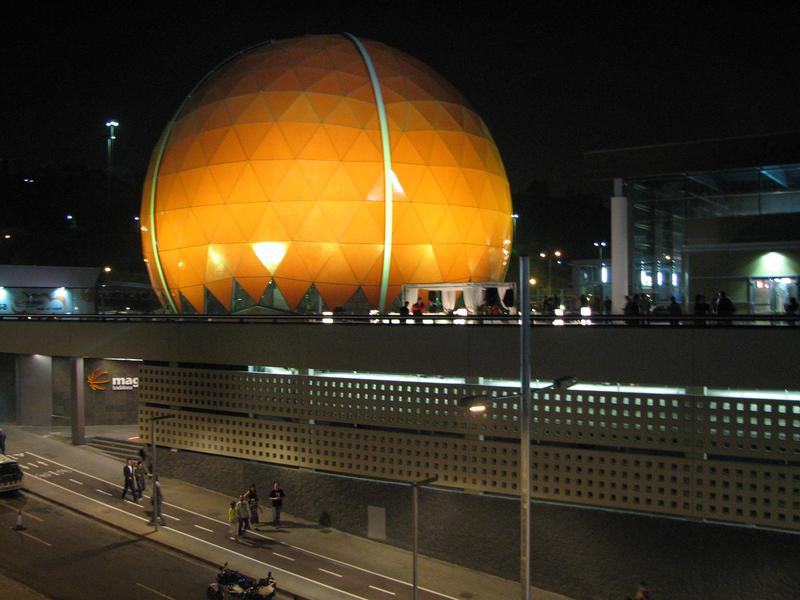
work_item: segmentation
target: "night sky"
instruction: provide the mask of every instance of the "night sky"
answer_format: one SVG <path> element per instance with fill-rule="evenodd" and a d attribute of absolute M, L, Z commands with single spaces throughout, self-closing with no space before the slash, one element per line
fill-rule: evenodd
<path fill-rule="evenodd" d="M 313 3 L 267 1 L 244 3 L 109 3 L 74 3 L 14 2 L 2 12 L 2 93 L 0 97 L 0 157 L 104 167 L 106 119 L 119 119 L 117 158 L 133 177 L 142 177 L 151 151 L 161 131 L 185 95 L 204 74 L 227 57 L 257 42 L 306 34 L 346 31 L 392 45 L 425 61 L 460 89 L 485 119 L 501 151 L 514 191 L 538 179 L 558 191 L 584 188 L 581 154 L 590 150 L 800 129 L 800 112 L 796 93 L 800 51 L 797 34 L 798 8 L 790 15 L 777 4 L 741 12 L 731 3 L 580 3 L 426 2 Z"/>

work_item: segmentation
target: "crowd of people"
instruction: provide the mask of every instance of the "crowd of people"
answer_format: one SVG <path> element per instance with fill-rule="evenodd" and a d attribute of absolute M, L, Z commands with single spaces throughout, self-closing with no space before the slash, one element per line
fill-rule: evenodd
<path fill-rule="evenodd" d="M 231 501 L 227 513 L 227 520 L 230 528 L 229 539 L 236 540 L 245 535 L 248 530 L 258 530 L 260 523 L 260 511 L 264 511 L 260 506 L 256 484 L 252 483 L 248 489 L 239 495 L 238 499 Z M 275 528 L 281 528 L 280 517 L 285 493 L 278 482 L 274 482 L 269 494 L 269 499 L 272 509 L 272 523 Z"/>

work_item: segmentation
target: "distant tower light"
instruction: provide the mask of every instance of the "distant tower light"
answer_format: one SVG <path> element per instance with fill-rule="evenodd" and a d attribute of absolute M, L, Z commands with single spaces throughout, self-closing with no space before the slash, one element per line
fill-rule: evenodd
<path fill-rule="evenodd" d="M 112 270 L 111 266 L 105 266 L 103 270 L 107 273 L 110 273 Z"/>

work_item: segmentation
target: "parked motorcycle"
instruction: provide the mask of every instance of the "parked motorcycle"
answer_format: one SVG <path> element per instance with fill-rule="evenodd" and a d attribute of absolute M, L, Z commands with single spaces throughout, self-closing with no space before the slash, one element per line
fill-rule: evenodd
<path fill-rule="evenodd" d="M 227 562 L 219 569 L 216 582 L 210 583 L 207 589 L 207 600 L 223 600 L 227 599 L 244 600 L 270 600 L 274 598 L 277 588 L 275 580 L 270 571 L 266 578 L 253 579 L 237 571 L 227 568 Z"/>

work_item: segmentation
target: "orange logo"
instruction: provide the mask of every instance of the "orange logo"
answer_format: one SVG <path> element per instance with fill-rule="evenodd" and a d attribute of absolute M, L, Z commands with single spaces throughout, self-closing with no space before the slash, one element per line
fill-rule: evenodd
<path fill-rule="evenodd" d="M 100 368 L 95 368 L 87 377 L 87 383 L 92 390 L 99 391 L 104 391 L 105 389 L 104 385 L 110 383 L 110 380 L 108 371 Z"/>

